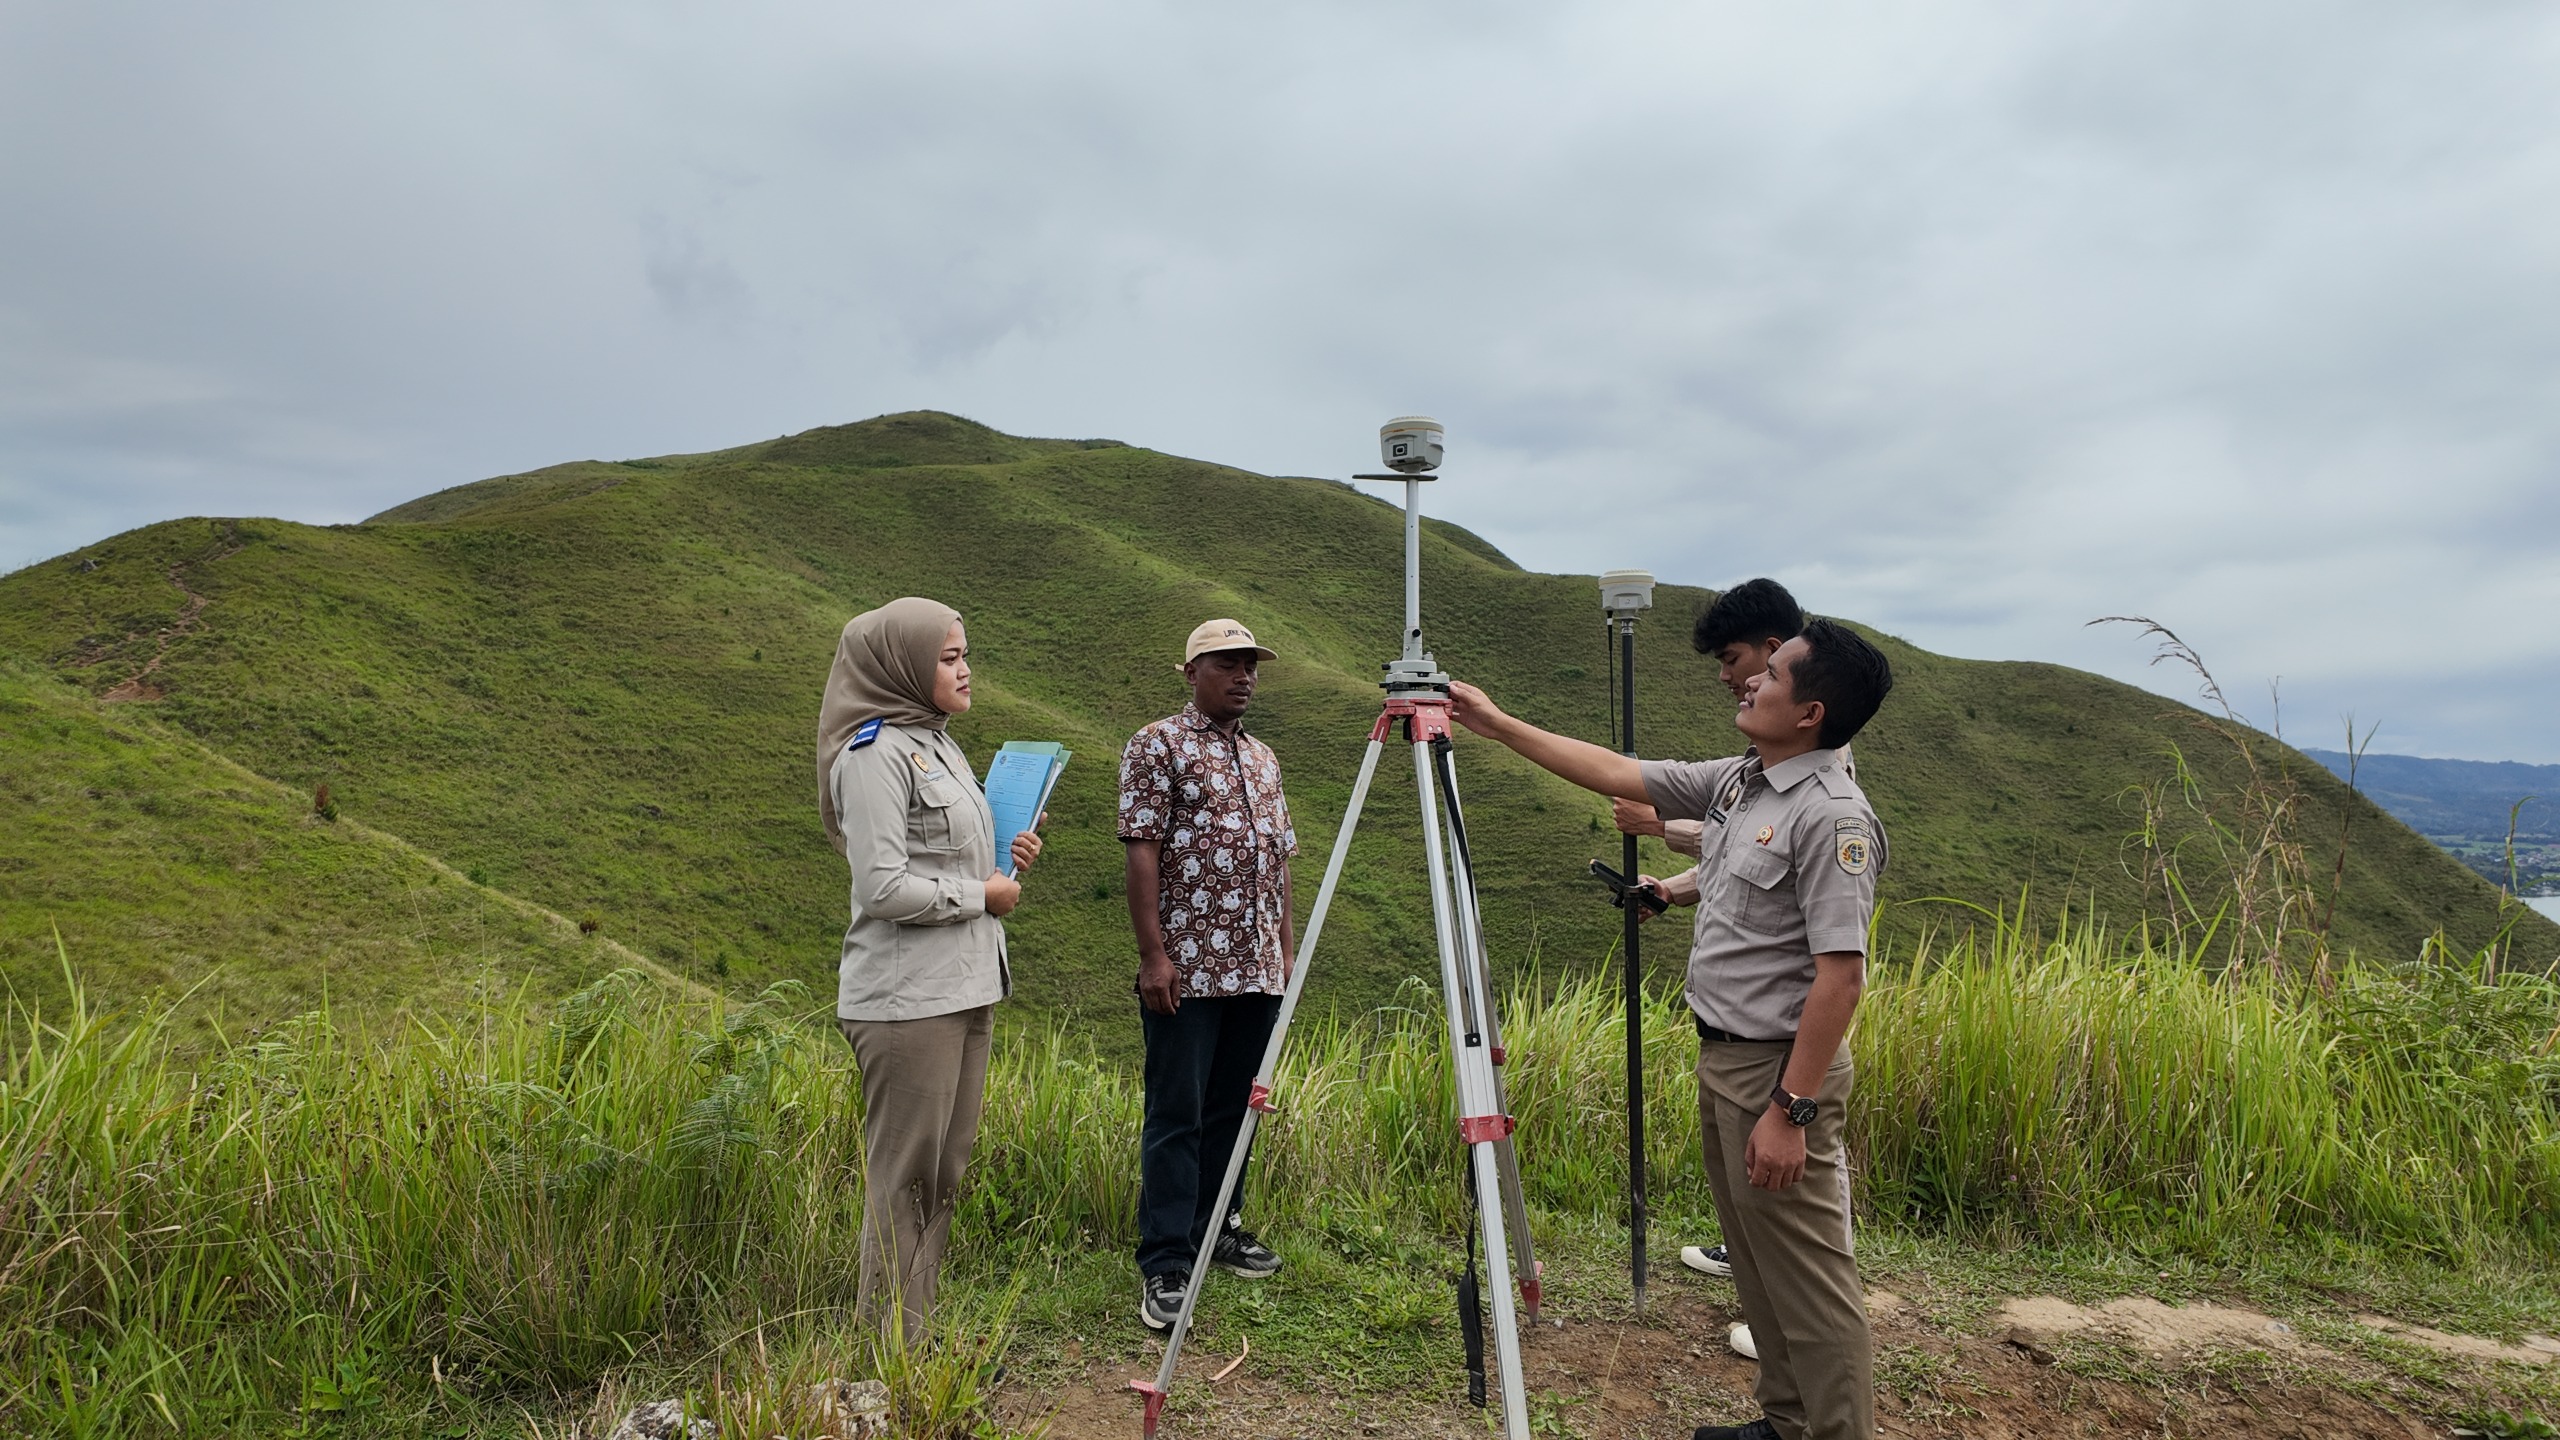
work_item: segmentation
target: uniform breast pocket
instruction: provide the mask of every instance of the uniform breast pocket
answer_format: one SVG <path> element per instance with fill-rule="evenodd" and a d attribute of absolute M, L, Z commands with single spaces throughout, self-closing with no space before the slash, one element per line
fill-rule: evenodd
<path fill-rule="evenodd" d="M 924 782 L 917 789 L 917 807 L 913 814 L 917 838 L 928 848 L 944 853 L 961 849 L 966 834 L 961 827 L 962 811 L 959 790 L 946 782 Z"/>
<path fill-rule="evenodd" d="M 1739 852 L 1729 863 L 1735 882 L 1731 889 L 1738 919 L 1747 926 L 1764 934 L 1790 929 L 1799 909 L 1791 862 L 1788 857 L 1766 848 L 1754 847 Z"/>

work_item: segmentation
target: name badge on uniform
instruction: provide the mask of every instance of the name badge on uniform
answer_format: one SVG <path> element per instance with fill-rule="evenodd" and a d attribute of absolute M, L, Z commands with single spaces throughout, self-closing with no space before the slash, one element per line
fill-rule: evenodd
<path fill-rule="evenodd" d="M 1708 818 L 1718 824 L 1726 823 L 1726 812 L 1739 803 L 1746 783 L 1744 775 L 1736 774 L 1728 783 L 1722 792 L 1710 805 Z"/>

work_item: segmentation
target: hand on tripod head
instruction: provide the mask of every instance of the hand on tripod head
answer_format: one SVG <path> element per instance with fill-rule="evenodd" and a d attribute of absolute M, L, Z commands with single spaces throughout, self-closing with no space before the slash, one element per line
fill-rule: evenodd
<path fill-rule="evenodd" d="M 1474 734 L 1499 739 L 1499 732 L 1510 719 L 1479 687 L 1460 681 L 1452 681 L 1448 687 L 1451 719 Z"/>

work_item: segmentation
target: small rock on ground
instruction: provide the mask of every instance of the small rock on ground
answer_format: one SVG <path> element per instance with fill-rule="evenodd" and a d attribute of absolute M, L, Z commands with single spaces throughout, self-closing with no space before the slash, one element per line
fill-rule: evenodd
<path fill-rule="evenodd" d="M 611 1435 L 609 1440 L 717 1440 L 717 1425 L 708 1419 L 686 1419 L 683 1401 L 669 1399 L 639 1406 L 626 1414 Z"/>
<path fill-rule="evenodd" d="M 850 1382 L 832 1378 L 812 1387 L 811 1398 L 820 1420 L 832 1427 L 825 1433 L 837 1440 L 885 1440 L 890 1434 L 890 1395 L 885 1385 L 877 1380 Z"/>

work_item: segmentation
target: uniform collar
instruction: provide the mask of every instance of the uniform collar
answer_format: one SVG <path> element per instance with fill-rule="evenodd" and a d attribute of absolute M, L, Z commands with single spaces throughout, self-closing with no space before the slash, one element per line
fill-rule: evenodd
<path fill-rule="evenodd" d="M 1838 749 L 1817 748 L 1771 766 L 1763 765 L 1760 770 L 1772 788 L 1782 793 L 1790 790 L 1806 779 L 1838 763 Z M 1756 747 L 1752 754 L 1756 760 Z"/>

